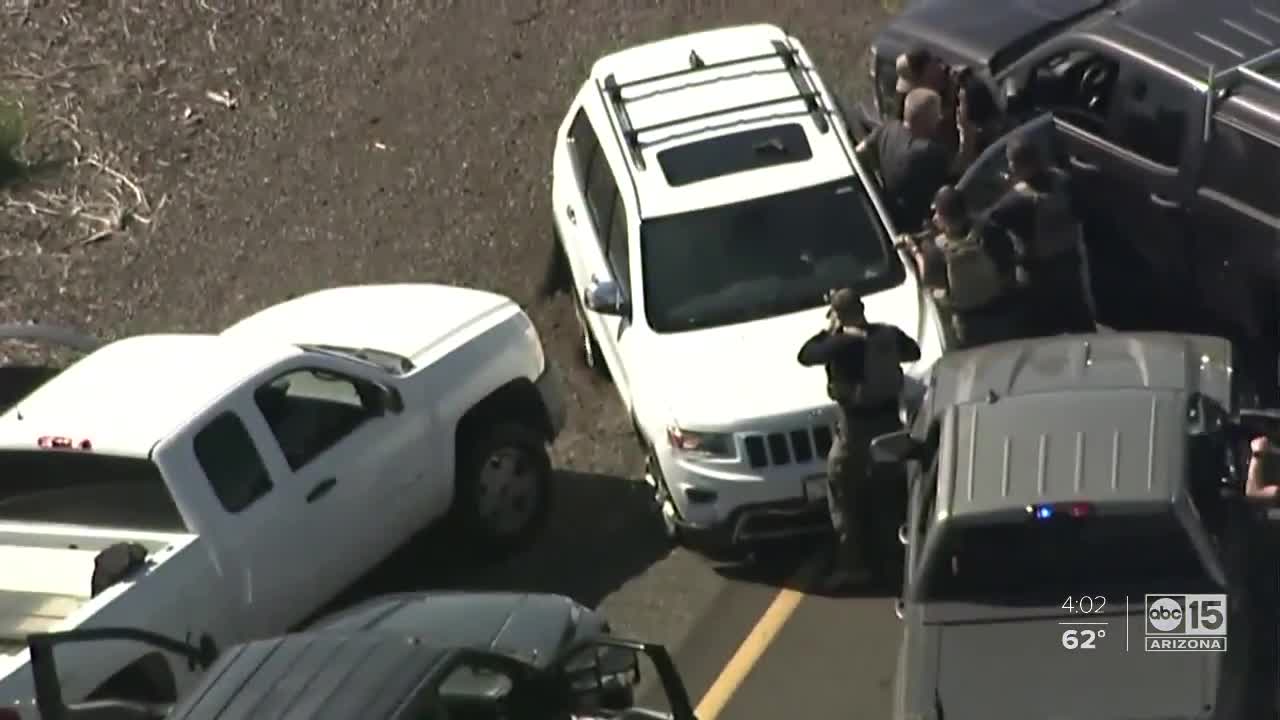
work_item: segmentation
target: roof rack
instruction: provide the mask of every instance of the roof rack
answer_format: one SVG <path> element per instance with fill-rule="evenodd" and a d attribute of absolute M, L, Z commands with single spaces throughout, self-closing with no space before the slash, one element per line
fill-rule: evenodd
<path fill-rule="evenodd" d="M 620 83 L 612 73 L 603 80 L 604 93 L 616 116 L 624 142 L 637 169 L 644 170 L 646 165 L 641 152 L 644 146 L 639 140 L 639 134 L 674 126 L 801 100 L 806 104 L 806 111 L 813 119 L 819 131 L 825 134 L 830 127 L 820 95 L 807 76 L 808 70 L 800 61 L 798 49 L 774 39 L 772 52 L 707 63 L 694 50 L 689 54 L 689 68 Z M 781 59 L 788 74 L 797 89 L 797 94 L 739 105 L 671 120 L 639 128 L 633 127 L 622 93 L 624 89 L 671 79 L 702 72 L 774 58 Z"/>
<path fill-rule="evenodd" d="M 1260 69 L 1280 59 L 1280 48 L 1276 48 L 1217 73 L 1211 65 L 1208 74 L 1204 112 L 1204 140 L 1208 142 L 1210 131 L 1210 120 L 1216 104 L 1229 92 L 1240 85 L 1242 81 L 1247 81 L 1280 93 L 1280 81 L 1263 74 Z"/>

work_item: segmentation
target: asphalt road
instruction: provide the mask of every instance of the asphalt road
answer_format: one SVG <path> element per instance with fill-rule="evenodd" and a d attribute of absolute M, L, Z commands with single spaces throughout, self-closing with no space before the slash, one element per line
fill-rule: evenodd
<path fill-rule="evenodd" d="M 801 547 L 764 570 L 723 569 L 666 544 L 638 481 L 640 458 L 612 388 L 578 366 L 578 333 L 568 299 L 540 300 L 537 290 L 550 247 L 549 169 L 552 135 L 588 66 L 603 53 L 670 35 L 751 21 L 780 23 L 805 43 L 831 87 L 852 103 L 864 83 L 867 40 L 886 15 L 887 0 L 677 0 L 621 3 L 604 0 L 293 3 L 216 0 L 194 3 L 18 3 L 3 9 L 0 96 L 17 94 L 32 117 L 31 154 L 55 147 L 77 152 L 80 162 L 25 184 L 0 186 L 0 321 L 37 318 L 95 330 L 109 337 L 156 331 L 216 331 L 250 312 L 314 288 L 351 283 L 422 281 L 470 285 L 506 293 L 528 308 L 553 359 L 568 371 L 570 424 L 556 449 L 559 490 L 549 532 L 536 547 L 495 567 L 478 567 L 444 538 L 426 536 L 373 573 L 343 600 L 389 591 L 442 587 L 558 591 L 603 608 L 619 630 L 673 647 L 695 700 L 718 687 L 723 718 L 776 715 L 800 707 L 811 717 L 883 718 L 896 641 L 888 601 L 782 594 L 794 607 L 750 668 L 757 631 L 789 577 L 814 551 Z M 88 160 L 126 176 L 146 198 L 131 221 L 107 234 L 69 208 L 132 201 L 135 189 Z"/>

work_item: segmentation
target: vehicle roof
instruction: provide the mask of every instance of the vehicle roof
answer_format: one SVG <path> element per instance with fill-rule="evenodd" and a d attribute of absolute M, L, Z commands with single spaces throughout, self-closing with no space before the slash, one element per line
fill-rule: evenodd
<path fill-rule="evenodd" d="M 416 635 L 433 644 L 450 647 L 478 647 L 507 655 L 539 668 L 547 667 L 575 642 L 602 631 L 603 617 L 566 596 L 540 593 L 439 591 L 423 593 L 410 593 L 378 597 L 324 620 L 317 627 L 337 631 L 378 630 Z"/>
<path fill-rule="evenodd" d="M 391 718 L 425 680 L 450 666 L 451 651 L 422 643 L 415 638 L 379 632 L 355 633 L 303 633 L 254 642 L 230 648 L 206 674 L 199 687 L 168 716 L 173 720 L 272 718 L 276 720 L 305 720 L 330 718 L 337 720 Z"/>
<path fill-rule="evenodd" d="M 939 492 L 951 516 L 960 521 L 984 521 L 1033 504 L 1085 501 L 1154 509 L 1167 508 L 1184 491 L 1188 396 L 1181 392 L 1138 389 L 1112 390 L 1089 389 L 999 399 L 991 403 L 972 403 L 951 408 L 943 418 L 939 449 Z"/>
<path fill-rule="evenodd" d="M 1100 390 L 1141 389 L 1203 395 L 1232 410 L 1233 355 L 1230 342 L 1219 337 L 1166 333 L 1102 333 L 1009 341 L 946 354 L 932 368 L 929 396 L 929 413 L 935 415 L 952 405 L 986 401 L 989 392 L 1003 399 L 1025 395 Z"/>
<path fill-rule="evenodd" d="M 137 336 L 113 342 L 80 360 L 24 398 L 0 417 L 0 447 L 11 449 L 35 449 L 38 438 L 46 435 L 90 440 L 95 451 L 146 458 L 156 444 L 253 375 L 302 352 L 298 347 L 276 342 L 247 343 L 213 335 L 191 334 L 159 334 Z"/>
<path fill-rule="evenodd" d="M 1040 33 L 1043 28 L 1075 18 L 1105 5 L 1109 0 L 986 0 L 980 3 L 969 0 L 923 0 L 911 4 L 891 20 L 882 36 L 903 47 L 886 48 L 893 52 L 906 52 L 917 43 L 927 44 L 946 60 L 955 63 L 970 63 L 987 66 L 1007 49 L 1018 45 L 1020 40 Z"/>
<path fill-rule="evenodd" d="M 317 290 L 268 307 L 236 323 L 223 331 L 222 335 L 252 342 L 286 342 L 302 344 L 321 344 L 394 353 L 411 360 L 434 342 L 448 335 L 461 323 L 500 308 L 515 310 L 514 303 L 504 296 L 480 290 L 440 284 L 403 283 L 345 286 Z M 406 323 L 406 317 L 413 317 L 412 323 Z"/>
<path fill-rule="evenodd" d="M 1177 0 L 1136 0 L 1123 7 L 1112 17 L 1101 19 L 1091 31 L 1103 39 L 1158 62 L 1188 77 L 1199 87 L 1203 88 L 1211 68 L 1217 74 L 1262 56 L 1280 46 L 1280 7 L 1268 10 L 1249 0 L 1224 0 L 1212 3 L 1188 3 Z M 1263 115 L 1258 119 L 1273 127 L 1277 124 L 1275 112 L 1280 111 L 1280 96 L 1275 88 L 1245 81 L 1220 79 L 1214 86 L 1220 89 L 1232 88 L 1229 99 L 1219 104 L 1219 109 L 1228 114 Z M 1280 77 L 1280 61 L 1270 61 L 1257 69 L 1265 75 Z"/>
<path fill-rule="evenodd" d="M 601 132 L 602 143 L 614 136 L 636 187 L 641 217 L 646 218 L 680 213 L 780 193 L 850 177 L 855 171 L 831 113 L 826 113 L 829 130 L 822 133 L 802 101 L 796 100 L 748 110 L 739 110 L 699 120 L 696 115 L 733 109 L 752 102 L 795 97 L 800 91 L 780 56 L 720 67 L 706 69 L 621 90 L 626 113 L 642 147 L 641 153 L 646 169 L 638 169 L 622 142 L 616 113 L 605 99 L 606 79 L 612 76 L 620 85 L 690 68 L 691 51 L 708 64 L 775 53 L 775 41 L 798 49 L 802 65 L 810 70 L 805 77 L 821 94 L 823 105 L 830 111 L 831 97 L 802 45 L 776 25 L 753 24 L 699 32 L 633 47 L 602 57 L 591 69 L 591 76 L 615 132 Z M 809 159 L 740 172 L 675 187 L 668 184 L 656 155 L 663 150 L 741 131 L 790 123 L 801 124 L 813 155 Z M 673 126 L 644 133 L 644 127 L 673 122 Z"/>

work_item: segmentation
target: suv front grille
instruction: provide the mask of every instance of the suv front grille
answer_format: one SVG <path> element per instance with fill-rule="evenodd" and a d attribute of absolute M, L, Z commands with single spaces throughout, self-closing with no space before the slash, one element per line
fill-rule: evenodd
<path fill-rule="evenodd" d="M 816 426 L 785 432 L 745 436 L 744 443 L 748 462 L 752 468 L 783 465 L 794 463 L 801 464 L 825 459 L 832 445 L 832 429 L 828 426 Z"/>

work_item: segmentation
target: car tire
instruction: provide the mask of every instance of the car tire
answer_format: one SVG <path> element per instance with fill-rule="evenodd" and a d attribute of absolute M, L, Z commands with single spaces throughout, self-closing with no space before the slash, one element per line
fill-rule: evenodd
<path fill-rule="evenodd" d="M 513 423 L 500 423 L 489 427 L 467 442 L 459 462 L 453 512 L 455 522 L 482 554 L 506 554 L 529 544 L 545 525 L 551 506 L 552 467 L 545 436 L 529 427 Z"/>

